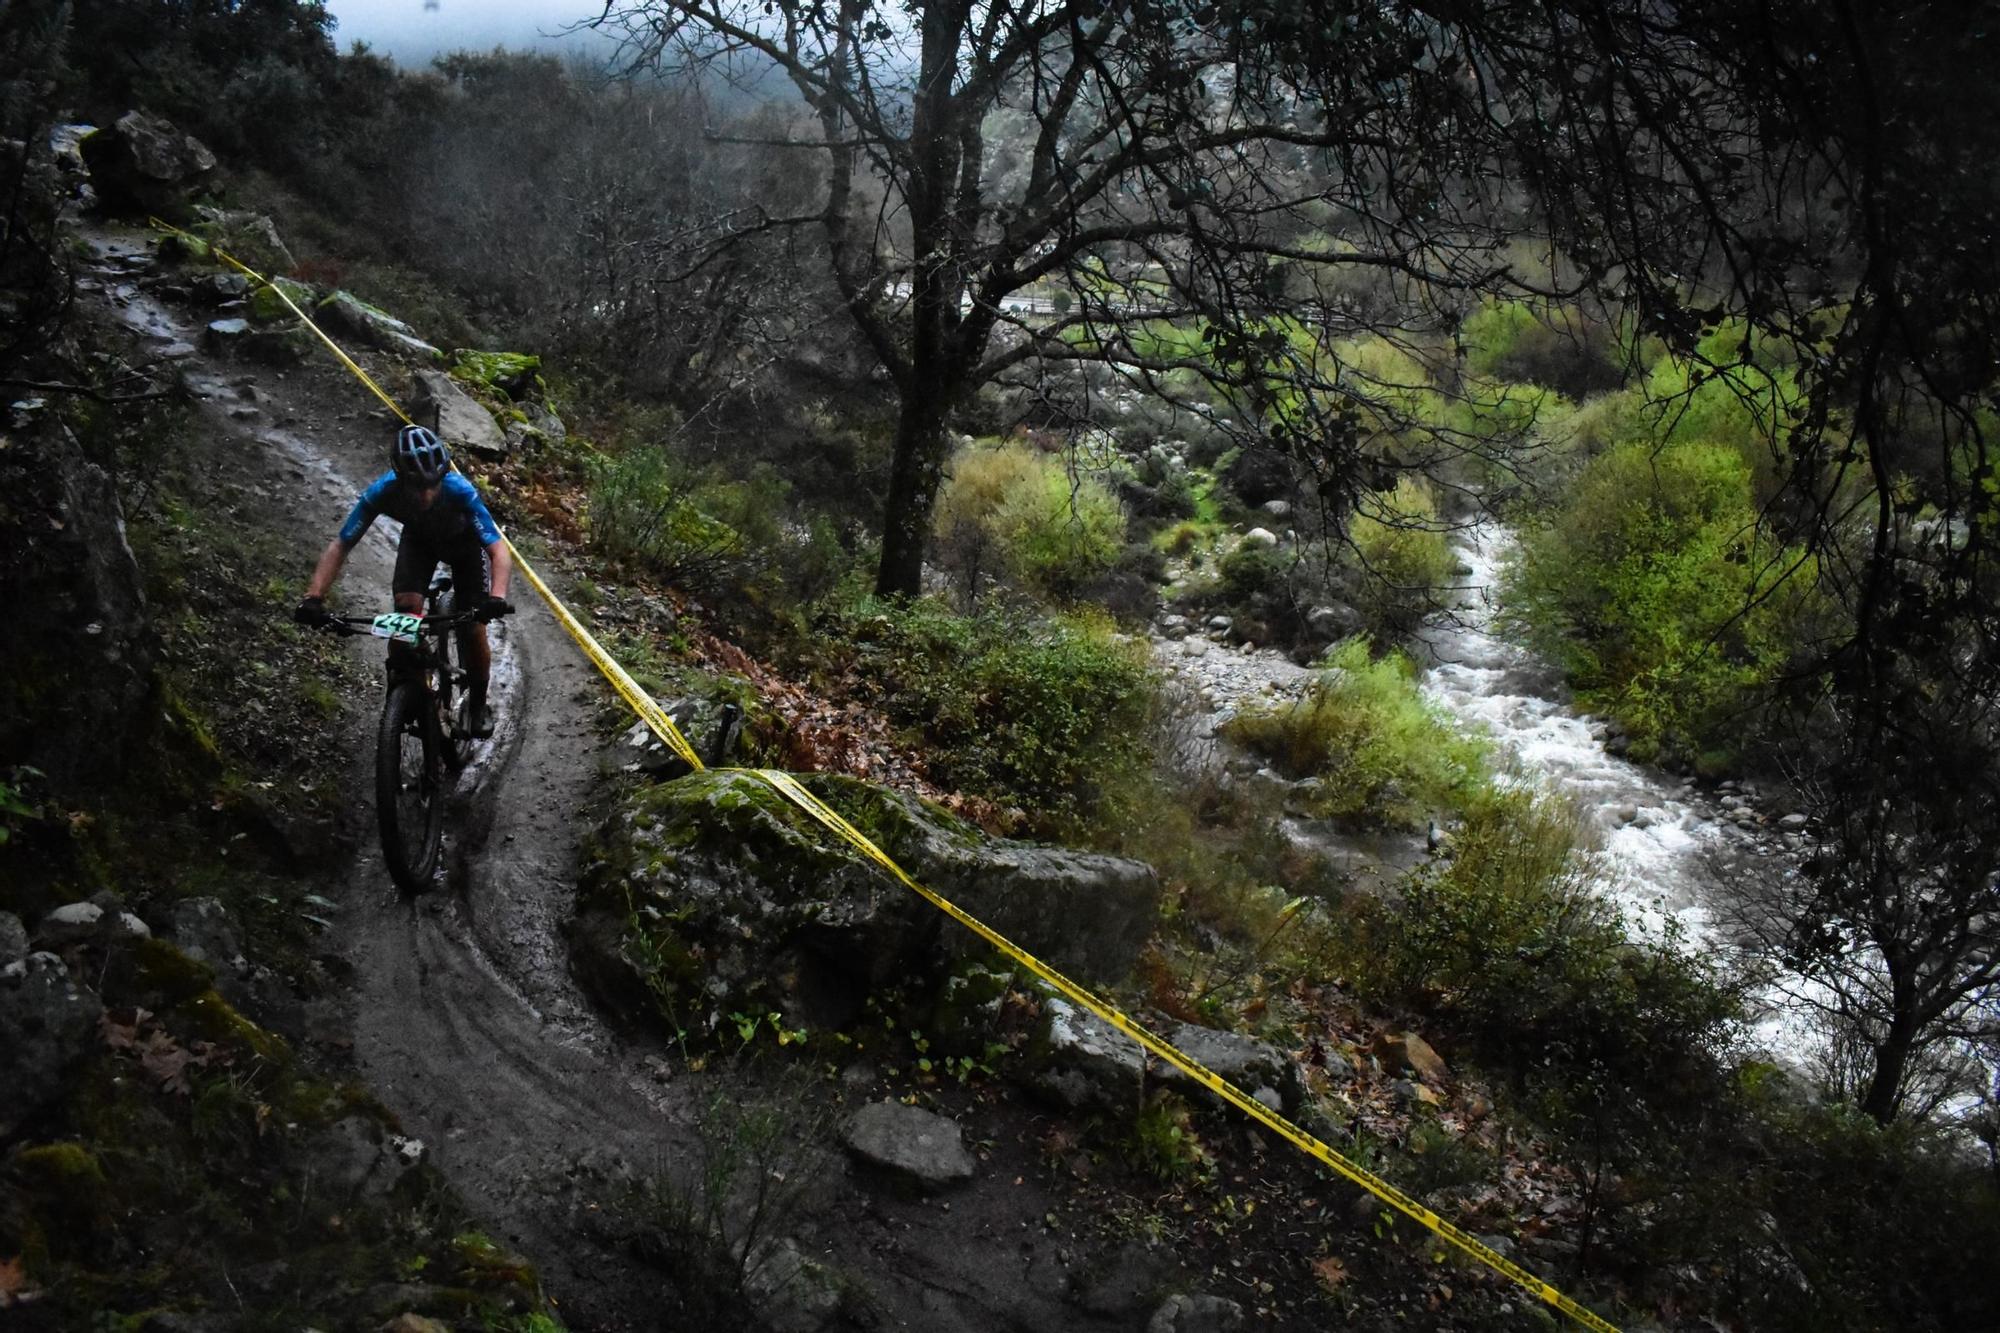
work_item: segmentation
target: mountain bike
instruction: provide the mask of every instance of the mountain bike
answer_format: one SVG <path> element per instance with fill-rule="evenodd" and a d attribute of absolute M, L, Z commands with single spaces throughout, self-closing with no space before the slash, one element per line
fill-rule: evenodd
<path fill-rule="evenodd" d="M 463 694 L 465 672 L 457 661 L 456 631 L 477 622 L 478 612 L 451 610 L 450 578 L 438 576 L 427 593 L 424 614 L 388 613 L 368 617 L 332 616 L 326 623 L 329 630 L 346 635 L 367 634 L 390 640 L 386 696 L 376 739 L 376 801 L 383 856 L 392 879 L 405 895 L 421 892 L 431 884 L 438 864 L 446 805 L 458 774 L 469 761 L 474 740 L 454 701 Z"/>

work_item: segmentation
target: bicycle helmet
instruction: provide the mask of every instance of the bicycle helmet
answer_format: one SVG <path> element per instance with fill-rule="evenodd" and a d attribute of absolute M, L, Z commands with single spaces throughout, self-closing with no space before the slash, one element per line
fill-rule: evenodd
<path fill-rule="evenodd" d="M 450 453 L 433 431 L 420 425 L 405 425 L 399 432 L 391 455 L 392 468 L 398 477 L 426 487 L 438 484 L 450 469 Z"/>

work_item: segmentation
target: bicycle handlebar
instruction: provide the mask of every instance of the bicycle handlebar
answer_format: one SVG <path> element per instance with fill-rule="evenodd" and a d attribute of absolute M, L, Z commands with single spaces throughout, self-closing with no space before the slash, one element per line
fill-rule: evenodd
<path fill-rule="evenodd" d="M 412 613 L 403 613 L 418 621 L 417 632 L 438 634 L 480 622 L 480 610 L 473 609 L 442 615 L 417 616 Z M 369 634 L 375 633 L 379 616 L 348 616 L 329 613 L 320 624 L 327 630 L 346 636 Z"/>

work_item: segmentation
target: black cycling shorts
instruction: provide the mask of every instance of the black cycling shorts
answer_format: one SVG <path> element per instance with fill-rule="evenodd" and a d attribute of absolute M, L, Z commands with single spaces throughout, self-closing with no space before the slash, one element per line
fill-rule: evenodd
<path fill-rule="evenodd" d="M 483 594 L 490 590 L 490 568 L 486 551 L 473 532 L 467 531 L 460 539 L 438 547 L 415 537 L 406 528 L 398 547 L 392 582 L 392 593 L 427 593 L 439 563 L 450 566 L 454 592 L 460 606 L 466 605 L 464 598 L 474 594 Z"/>

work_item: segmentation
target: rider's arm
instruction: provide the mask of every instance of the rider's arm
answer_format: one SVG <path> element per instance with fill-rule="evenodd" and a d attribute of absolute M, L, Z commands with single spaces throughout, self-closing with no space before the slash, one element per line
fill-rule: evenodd
<path fill-rule="evenodd" d="M 326 547 L 319 558 L 306 588 L 305 596 L 309 598 L 324 598 L 337 579 L 351 546 L 337 535 Z"/>
<path fill-rule="evenodd" d="M 486 544 L 490 567 L 490 592 L 493 597 L 506 598 L 511 578 L 512 564 L 509 549 L 504 539 Z"/>
<path fill-rule="evenodd" d="M 337 535 L 321 553 L 305 592 L 308 598 L 322 598 L 329 592 L 340 573 L 349 552 L 359 542 L 381 511 L 383 498 L 389 487 L 395 483 L 391 472 L 376 480 L 360 495 Z"/>
<path fill-rule="evenodd" d="M 487 551 L 490 565 L 490 595 L 499 598 L 506 598 L 511 578 L 512 563 L 507 544 L 477 490 L 463 474 L 454 472 L 446 477 L 444 483 L 448 497 L 454 502 L 462 505 L 470 516 L 478 539 Z"/>

